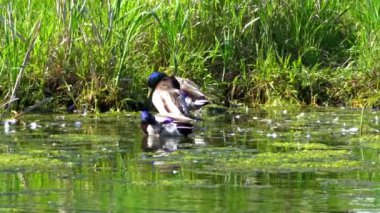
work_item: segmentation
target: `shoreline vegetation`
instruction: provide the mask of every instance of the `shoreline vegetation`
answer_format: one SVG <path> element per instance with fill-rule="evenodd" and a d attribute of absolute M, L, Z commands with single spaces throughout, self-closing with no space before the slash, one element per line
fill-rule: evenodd
<path fill-rule="evenodd" d="M 148 88 L 145 81 L 152 71 L 156 70 L 191 79 L 199 84 L 215 103 L 227 106 L 240 103 L 250 106 L 265 104 L 272 105 L 294 104 L 306 105 L 366 107 L 378 107 L 380 102 L 379 86 L 380 82 L 380 1 L 296 0 L 221 0 L 199 1 L 195 0 L 151 1 L 132 1 L 110 0 L 94 1 L 76 0 L 32 1 L 0 0 L 0 96 L 0 112 L 11 108 L 17 111 L 36 106 L 46 110 L 86 106 L 90 111 L 101 112 L 112 110 L 138 110 L 147 103 Z"/>

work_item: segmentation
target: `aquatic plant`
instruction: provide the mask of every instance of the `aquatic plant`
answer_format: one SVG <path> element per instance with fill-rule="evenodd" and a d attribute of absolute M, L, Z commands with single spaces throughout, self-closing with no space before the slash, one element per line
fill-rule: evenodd
<path fill-rule="evenodd" d="M 280 1 L 243 0 L 209 1 L 178 0 L 174 1 L 130 1 L 110 0 L 98 2 L 61 0 L 44 2 L 11 0 L 0 2 L 0 79 L 0 93 L 3 98 L 2 105 L 15 97 L 19 98 L 13 106 L 18 111 L 48 97 L 54 97 L 53 102 L 40 107 L 48 109 L 52 106 L 74 106 L 78 109 L 85 107 L 93 111 L 106 111 L 112 109 L 137 109 L 146 99 L 146 79 L 152 70 L 160 70 L 168 73 L 191 78 L 202 86 L 214 98 L 214 102 L 226 105 L 242 102 L 251 105 L 266 103 L 277 105 L 282 103 L 361 106 L 370 102 L 371 106 L 378 106 L 379 70 L 379 1 L 344 2 L 336 0 L 326 1 L 302 1 L 298 0 Z"/>

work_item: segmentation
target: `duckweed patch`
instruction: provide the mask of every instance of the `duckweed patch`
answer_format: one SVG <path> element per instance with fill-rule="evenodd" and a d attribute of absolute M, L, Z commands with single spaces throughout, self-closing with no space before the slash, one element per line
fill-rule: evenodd
<path fill-rule="evenodd" d="M 237 149 L 227 148 L 206 148 L 201 151 L 184 150 L 173 155 L 169 155 L 164 162 L 171 166 L 174 162 L 181 165 L 192 165 L 192 170 L 196 167 L 199 172 L 204 173 L 206 170 L 212 172 L 218 171 L 235 172 L 244 172 L 249 173 L 256 170 L 275 171 L 305 172 L 316 171 L 327 171 L 334 172 L 354 170 L 362 168 L 366 166 L 364 162 L 359 161 L 353 153 L 347 150 L 327 150 L 328 147 L 322 144 L 309 145 L 311 146 L 303 146 L 304 150 L 298 151 L 289 151 L 285 153 L 279 152 L 266 152 L 257 154 L 257 150 L 250 150 L 242 151 Z M 292 147 L 296 147 L 287 143 L 283 143 Z M 179 156 L 180 152 L 182 157 Z"/>
<path fill-rule="evenodd" d="M 171 179 L 151 181 L 146 180 L 134 181 L 131 184 L 135 185 L 133 186 L 156 187 L 197 187 L 206 186 L 210 184 L 208 181 L 202 180 L 189 180 L 185 178 L 182 178 L 178 179 Z"/>
<path fill-rule="evenodd" d="M 278 148 L 291 149 L 317 150 L 324 150 L 329 149 L 329 146 L 325 145 L 327 144 L 315 143 L 304 143 L 286 142 L 273 142 L 275 143 L 271 143 L 270 146 Z"/>
<path fill-rule="evenodd" d="M 69 164 L 61 161 L 57 159 L 52 159 L 44 157 L 38 156 L 27 155 L 17 154 L 11 154 L 5 153 L 7 154 L 0 154 L 0 170 L 31 170 L 35 171 L 42 170 L 53 170 L 67 168 L 69 167 Z"/>
<path fill-rule="evenodd" d="M 360 168 L 363 164 L 355 159 L 353 155 L 348 151 L 344 150 L 305 150 L 301 151 L 284 153 L 274 153 L 268 152 L 259 154 L 250 158 L 240 159 L 230 159 L 226 162 L 222 162 L 227 169 L 242 170 L 268 170 L 272 171 L 279 170 L 288 170 L 298 172 L 314 170 L 321 171 L 330 171 L 351 170 Z"/>
<path fill-rule="evenodd" d="M 76 142 L 76 143 L 91 142 L 100 142 L 114 140 L 119 139 L 115 136 L 101 135 L 94 135 L 72 134 L 59 134 L 55 135 L 51 135 L 50 138 L 51 140 L 55 140 L 65 142 L 67 141 L 71 143 Z"/>

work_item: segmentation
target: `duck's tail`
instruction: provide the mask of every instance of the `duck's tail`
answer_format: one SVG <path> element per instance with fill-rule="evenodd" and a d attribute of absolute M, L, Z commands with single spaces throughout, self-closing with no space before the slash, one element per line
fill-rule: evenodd
<path fill-rule="evenodd" d="M 187 136 L 193 132 L 193 125 L 188 123 L 177 123 L 177 129 L 182 135 Z"/>

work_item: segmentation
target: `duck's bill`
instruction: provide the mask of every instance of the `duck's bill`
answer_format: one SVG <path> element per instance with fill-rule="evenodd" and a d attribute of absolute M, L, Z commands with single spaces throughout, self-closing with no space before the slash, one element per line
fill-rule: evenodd
<path fill-rule="evenodd" d="M 148 91 L 147 98 L 150 100 L 153 94 L 153 89 L 149 88 L 148 87 Z"/>

